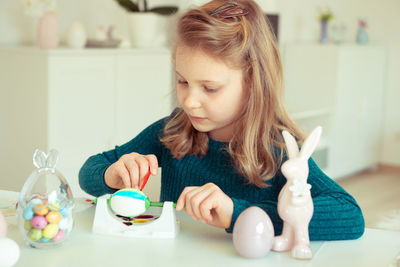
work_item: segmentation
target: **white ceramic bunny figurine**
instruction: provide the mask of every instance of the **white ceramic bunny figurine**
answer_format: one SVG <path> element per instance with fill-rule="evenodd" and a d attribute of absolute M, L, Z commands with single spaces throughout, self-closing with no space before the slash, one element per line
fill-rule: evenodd
<path fill-rule="evenodd" d="M 279 194 L 277 207 L 279 215 L 283 221 L 283 227 L 282 234 L 276 237 L 272 249 L 275 251 L 286 251 L 291 249 L 292 257 L 302 259 L 312 259 L 312 253 L 309 238 L 308 226 L 313 214 L 313 203 L 310 190 L 311 185 L 307 183 L 308 173 L 309 175 L 308 160 L 318 144 L 322 131 L 322 127 L 317 126 L 310 134 L 304 142 L 300 152 L 296 140 L 291 134 L 286 131 L 282 132 L 287 148 L 288 160 L 282 164 L 281 170 L 287 181 Z"/>

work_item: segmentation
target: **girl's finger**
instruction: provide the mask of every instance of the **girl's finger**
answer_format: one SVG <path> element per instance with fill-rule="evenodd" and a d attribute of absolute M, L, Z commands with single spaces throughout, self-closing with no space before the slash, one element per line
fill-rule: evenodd
<path fill-rule="evenodd" d="M 137 164 L 136 161 L 131 159 L 132 160 L 127 160 L 124 162 L 126 166 L 126 167 L 129 171 L 131 184 L 131 188 L 136 188 L 138 187 L 139 177 L 139 169 Z"/>
<path fill-rule="evenodd" d="M 139 157 L 135 159 L 139 169 L 139 176 L 138 185 L 141 185 L 143 182 L 145 177 L 149 170 L 149 164 L 146 158 L 142 156 Z"/>
<path fill-rule="evenodd" d="M 196 187 L 185 187 L 178 199 L 177 201 L 176 210 L 182 210 L 185 206 L 186 205 L 185 200 L 187 192 L 188 192 L 194 189 Z"/>
<path fill-rule="evenodd" d="M 218 205 L 218 201 L 219 195 L 217 191 L 214 191 L 210 194 L 209 194 L 207 198 L 201 203 L 200 208 L 201 217 L 207 222 L 205 223 L 211 223 L 213 219 L 211 214 L 211 210 L 216 208 Z"/>
<path fill-rule="evenodd" d="M 199 203 L 204 196 L 200 194 L 200 192 L 205 188 L 201 187 L 196 187 L 186 193 L 185 198 L 186 208 L 185 206 L 185 211 L 196 220 L 197 220 L 201 219 L 201 215 L 199 211 Z M 195 196 L 199 195 L 199 199 Z M 206 197 L 207 192 L 205 196 Z"/>
<path fill-rule="evenodd" d="M 158 161 L 156 156 L 152 154 L 148 155 L 145 156 L 145 157 L 148 161 L 150 166 L 150 170 L 152 175 L 156 175 L 158 171 Z"/>
<path fill-rule="evenodd" d="M 118 178 L 120 178 L 122 181 L 126 189 L 131 187 L 131 183 L 129 171 L 128 170 L 123 162 L 117 162 L 115 165 L 115 170 L 117 174 Z"/>
<path fill-rule="evenodd" d="M 199 188 L 188 193 L 186 199 L 191 199 L 186 201 L 190 202 L 190 204 L 191 210 L 195 217 L 204 221 L 204 219 L 200 210 L 200 208 L 202 205 L 203 201 L 204 201 L 209 198 L 209 195 L 213 192 L 204 186 Z"/>

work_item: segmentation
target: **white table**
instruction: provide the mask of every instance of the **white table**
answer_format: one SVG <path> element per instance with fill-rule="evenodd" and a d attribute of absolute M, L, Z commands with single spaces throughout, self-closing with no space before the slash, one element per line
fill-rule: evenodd
<path fill-rule="evenodd" d="M 180 232 L 175 239 L 139 239 L 99 235 L 91 232 L 95 208 L 81 199 L 77 201 L 74 229 L 68 241 L 62 247 L 47 249 L 34 249 L 25 245 L 16 225 L 11 223 L 8 229 L 8 237 L 16 241 L 21 248 L 21 257 L 15 266 L 52 266 L 136 266 L 200 266 L 204 267 L 217 266 L 243 266 L 247 267 L 256 266 L 352 266 L 390 266 L 400 252 L 400 232 L 371 229 L 367 229 L 364 235 L 359 240 L 346 241 L 310 242 L 314 256 L 312 260 L 306 261 L 292 259 L 288 252 L 283 253 L 271 252 L 261 259 L 248 259 L 240 257 L 236 252 L 232 243 L 232 234 L 227 234 L 224 230 L 193 221 L 185 212 L 177 212 L 177 217 L 180 221 Z"/>

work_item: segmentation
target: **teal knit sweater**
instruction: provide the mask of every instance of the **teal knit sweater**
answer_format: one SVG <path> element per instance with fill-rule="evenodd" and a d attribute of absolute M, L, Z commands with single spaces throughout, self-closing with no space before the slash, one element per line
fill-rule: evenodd
<path fill-rule="evenodd" d="M 112 150 L 90 157 L 84 164 L 79 173 L 79 180 L 81 188 L 86 192 L 94 196 L 100 196 L 107 193 L 113 193 L 117 190 L 108 187 L 104 181 L 104 174 L 107 168 L 124 154 L 135 152 L 142 154 L 155 154 L 162 171 L 160 201 L 176 201 L 186 186 L 201 186 L 210 182 L 216 184 L 233 200 L 234 208 L 231 226 L 225 231 L 232 232 L 234 224 L 240 213 L 250 206 L 257 206 L 266 211 L 273 223 L 276 235 L 281 233 L 283 224 L 277 212 L 277 203 L 278 195 L 286 180 L 280 171 L 267 183 L 271 186 L 264 188 L 259 188 L 253 185 L 247 184 L 245 179 L 236 172 L 229 154 L 224 148 L 228 144 L 209 139 L 209 150 L 206 156 L 200 158 L 194 155 L 188 155 L 178 160 L 174 158 L 170 152 L 159 140 L 167 119 L 161 119 L 145 129 L 136 137 L 127 143 Z M 312 186 L 311 190 L 314 206 L 314 213 L 309 226 L 310 240 L 339 240 L 360 238 L 364 231 L 364 219 L 360 208 L 353 197 L 331 179 L 322 172 L 312 159 L 309 159 L 309 176 L 308 181 Z"/>

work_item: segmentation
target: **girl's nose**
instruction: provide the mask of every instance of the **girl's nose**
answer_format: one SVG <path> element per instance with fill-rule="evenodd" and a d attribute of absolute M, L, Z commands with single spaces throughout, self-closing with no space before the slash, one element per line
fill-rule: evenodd
<path fill-rule="evenodd" d="M 189 89 L 183 103 L 186 108 L 188 108 L 192 109 L 201 107 L 201 103 L 199 97 L 198 95 L 197 97 L 195 90 L 191 89 Z"/>

